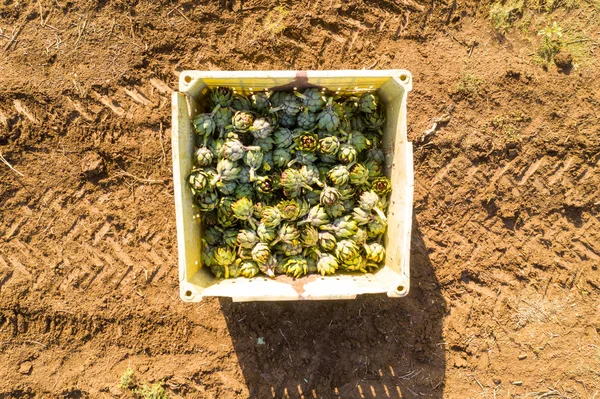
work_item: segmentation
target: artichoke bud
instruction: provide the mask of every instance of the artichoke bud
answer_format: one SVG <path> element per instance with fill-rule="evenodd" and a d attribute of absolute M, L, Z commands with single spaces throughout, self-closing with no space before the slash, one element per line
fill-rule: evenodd
<path fill-rule="evenodd" d="M 317 263 L 317 271 L 323 276 L 327 275 L 331 275 L 335 273 L 335 272 L 339 267 L 338 261 L 333 255 L 329 254 L 322 254 Z"/>
<path fill-rule="evenodd" d="M 191 191 L 194 196 L 199 195 L 206 191 L 209 185 L 209 179 L 207 175 L 204 170 L 195 169 L 188 175 L 187 180 Z"/>
<path fill-rule="evenodd" d="M 342 164 L 347 165 L 356 162 L 358 155 L 356 148 L 349 144 L 341 144 L 337 155 L 338 159 Z"/>
<path fill-rule="evenodd" d="M 310 88 L 301 93 L 295 93 L 296 96 L 300 97 L 303 107 L 310 112 L 314 113 L 322 110 L 326 102 L 322 94 L 318 88 Z"/>
<path fill-rule="evenodd" d="M 251 101 L 246 96 L 237 94 L 233 94 L 232 100 L 230 105 L 233 110 L 238 111 L 249 111 L 251 108 Z"/>
<path fill-rule="evenodd" d="M 294 142 L 295 135 L 293 135 L 290 129 L 283 127 L 279 127 L 273 134 L 273 140 L 275 145 L 280 148 L 287 148 L 291 146 Z"/>
<path fill-rule="evenodd" d="M 367 211 L 361 208 L 357 207 L 358 208 L 354 208 L 352 216 L 359 226 L 365 225 L 370 223 L 375 219 L 375 215 L 374 215 L 369 211 Z"/>
<path fill-rule="evenodd" d="M 293 199 L 291 200 L 284 200 L 280 202 L 277 206 L 281 214 L 281 218 L 287 220 L 293 221 L 298 219 L 301 215 L 301 206 L 299 202 Z"/>
<path fill-rule="evenodd" d="M 237 162 L 233 162 L 227 159 L 223 158 L 217 164 L 217 174 L 213 180 L 211 184 L 216 184 L 219 180 L 223 180 L 227 181 L 232 180 L 236 180 L 238 177 L 241 169 Z"/>
<path fill-rule="evenodd" d="M 206 212 L 211 211 L 215 209 L 218 203 L 219 199 L 217 194 L 213 191 L 207 191 L 203 193 L 195 196 L 196 205 L 198 206 L 201 211 Z"/>
<path fill-rule="evenodd" d="M 319 232 L 319 246 L 325 251 L 330 252 L 334 251 L 337 241 L 335 237 L 332 233 L 328 232 Z"/>
<path fill-rule="evenodd" d="M 268 110 L 270 106 L 270 102 L 268 97 L 266 93 L 260 92 L 256 92 L 258 93 L 254 93 L 251 97 L 251 102 L 252 108 L 256 111 L 260 113 L 264 113 Z"/>
<path fill-rule="evenodd" d="M 341 145 L 339 139 L 335 136 L 329 136 L 319 140 L 319 150 L 321 154 L 326 155 L 332 156 L 336 154 L 340 148 Z"/>
<path fill-rule="evenodd" d="M 284 242 L 280 242 L 277 246 L 278 250 L 282 252 L 285 256 L 291 256 L 298 255 L 302 254 L 303 250 L 303 247 L 299 241 L 300 240 L 295 240 L 289 243 Z"/>
<path fill-rule="evenodd" d="M 213 119 L 217 128 L 224 130 L 226 126 L 230 124 L 232 120 L 233 114 L 232 110 L 227 107 L 222 107 L 218 109 L 213 113 Z"/>
<path fill-rule="evenodd" d="M 366 257 L 367 260 L 373 262 L 377 264 L 382 263 L 385 258 L 385 248 L 381 244 L 374 242 L 375 243 L 366 244 L 364 245 Z"/>
<path fill-rule="evenodd" d="M 346 166 L 342 165 L 337 165 L 331 169 L 328 173 L 328 177 L 331 183 L 336 186 L 340 186 L 346 184 L 349 180 L 349 172 Z"/>
<path fill-rule="evenodd" d="M 369 175 L 368 170 L 362 163 L 355 163 L 350 169 L 349 177 L 351 185 L 359 186 L 363 186 L 367 184 Z"/>
<path fill-rule="evenodd" d="M 265 177 L 259 176 L 255 178 L 254 185 L 256 191 L 262 194 L 270 194 L 274 191 L 274 186 L 271 178 L 267 176 Z"/>
<path fill-rule="evenodd" d="M 320 197 L 320 201 L 321 205 L 329 207 L 339 202 L 341 198 L 340 192 L 334 187 L 330 186 L 326 186 L 322 191 Z"/>
<path fill-rule="evenodd" d="M 300 256 L 292 256 L 284 260 L 283 268 L 284 272 L 291 277 L 298 278 L 304 275 L 308 272 L 308 265 L 307 261 L 304 257 Z"/>
<path fill-rule="evenodd" d="M 276 229 L 272 227 L 268 227 L 265 223 L 259 223 L 258 227 L 256 232 L 261 241 L 266 242 L 264 243 L 269 243 L 273 241 L 277 238 L 277 231 Z"/>
<path fill-rule="evenodd" d="M 216 264 L 215 256 L 215 252 L 216 248 L 211 246 L 207 246 L 202 249 L 201 256 L 201 260 L 203 265 L 209 267 Z"/>
<path fill-rule="evenodd" d="M 276 257 L 272 255 L 269 258 L 264 264 L 259 264 L 258 266 L 260 270 L 261 271 L 268 276 L 272 278 L 275 276 L 275 272 L 274 272 L 277 267 L 279 263 Z"/>
<path fill-rule="evenodd" d="M 354 241 L 345 239 L 347 240 L 342 240 L 337 243 L 335 249 L 335 256 L 341 263 L 346 264 L 352 264 L 357 262 L 357 259 L 360 255 L 360 249 Z"/>
<path fill-rule="evenodd" d="M 221 241 L 222 237 L 222 231 L 218 228 L 214 226 L 206 228 L 205 229 L 202 236 L 205 241 L 207 245 L 212 246 L 216 245 Z"/>
<path fill-rule="evenodd" d="M 213 104 L 218 105 L 222 107 L 228 107 L 231 103 L 233 99 L 233 92 L 231 88 L 225 87 L 217 87 L 211 91 L 211 95 L 210 96 Z"/>
<path fill-rule="evenodd" d="M 302 225 L 307 223 L 313 226 L 319 227 L 329 223 L 329 219 L 324 207 L 316 205 L 311 208 L 307 215 L 306 219 L 302 221 L 297 223 L 298 225 Z"/>
<path fill-rule="evenodd" d="M 266 117 L 260 117 L 255 119 L 252 125 L 249 130 L 255 138 L 265 138 L 270 136 L 273 131 L 273 127 L 271 118 Z"/>
<path fill-rule="evenodd" d="M 378 109 L 379 100 L 374 93 L 364 93 L 360 98 L 358 102 L 358 106 L 361 111 L 367 114 L 372 113 Z"/>
<path fill-rule="evenodd" d="M 257 234 L 253 230 L 247 229 L 243 229 L 238 232 L 236 240 L 237 244 L 238 245 L 243 248 L 253 248 L 255 244 L 259 241 Z"/>
<path fill-rule="evenodd" d="M 197 166 L 201 167 L 205 167 L 210 166 L 212 162 L 214 157 L 212 152 L 208 148 L 204 147 L 200 147 L 195 151 L 194 155 L 194 159 Z"/>
<path fill-rule="evenodd" d="M 276 227 L 280 224 L 282 216 L 280 211 L 278 207 L 272 206 L 268 206 L 263 209 L 261 215 L 261 221 L 268 227 L 272 228 Z"/>
<path fill-rule="evenodd" d="M 383 165 L 380 163 L 372 159 L 368 159 L 364 162 L 364 166 L 367 168 L 369 175 L 369 179 L 374 179 L 383 175 Z"/>
<path fill-rule="evenodd" d="M 383 197 L 384 196 L 391 192 L 391 183 L 387 177 L 382 176 L 377 178 L 372 181 L 371 185 L 371 189 L 378 195 Z"/>
<path fill-rule="evenodd" d="M 338 115 L 333 108 L 332 103 L 333 98 L 328 99 L 328 104 L 323 111 L 321 111 L 317 117 L 318 125 L 319 129 L 324 129 L 330 132 L 334 131 L 338 128 L 340 124 L 340 120 Z"/>
<path fill-rule="evenodd" d="M 265 243 L 259 242 L 261 243 L 256 244 L 252 250 L 251 256 L 252 255 L 253 260 L 260 265 L 266 263 L 271 255 L 271 253 L 268 245 Z"/>
<path fill-rule="evenodd" d="M 369 239 L 373 239 L 377 238 L 383 234 L 384 234 L 387 227 L 387 221 L 382 218 L 376 215 L 374 219 L 368 224 L 368 228 L 367 233 Z"/>
<path fill-rule="evenodd" d="M 254 194 L 254 190 L 252 185 L 248 183 L 241 183 L 237 185 L 234 195 L 236 199 L 238 199 L 246 197 L 250 199 L 252 199 L 252 198 Z"/>
<path fill-rule="evenodd" d="M 283 168 L 289 163 L 291 159 L 291 155 L 288 149 L 284 148 L 278 148 L 273 151 L 273 162 L 275 166 L 279 168 Z"/>
<path fill-rule="evenodd" d="M 331 218 L 336 218 L 340 217 L 344 213 L 346 209 L 343 203 L 339 202 L 327 207 L 326 208 L 327 213 Z"/>
<path fill-rule="evenodd" d="M 311 112 L 310 113 L 308 109 L 305 109 L 304 111 L 297 116 L 297 120 L 296 121 L 298 126 L 302 129 L 307 130 L 311 130 L 315 127 L 317 122 L 315 114 Z"/>
<path fill-rule="evenodd" d="M 309 152 L 315 152 L 319 146 L 319 142 L 318 135 L 314 133 L 310 132 L 305 132 L 298 136 L 295 140 L 295 147 L 297 150 Z"/>
<path fill-rule="evenodd" d="M 216 128 L 216 125 L 213 119 L 213 114 L 203 113 L 198 115 L 194 118 L 193 123 L 196 133 L 201 137 L 205 138 L 205 142 L 208 137 L 212 135 Z"/>
<path fill-rule="evenodd" d="M 255 262 L 250 260 L 247 260 L 240 263 L 240 275 L 247 278 L 251 278 L 257 275 L 258 274 L 260 270 L 258 266 Z"/>
<path fill-rule="evenodd" d="M 247 111 L 237 111 L 232 118 L 232 122 L 233 128 L 239 131 L 247 131 L 252 125 L 254 121 L 254 116 L 251 112 Z"/>
<path fill-rule="evenodd" d="M 318 230 L 314 227 L 310 225 L 309 225 L 302 230 L 301 239 L 302 245 L 305 247 L 313 247 L 317 245 L 319 240 L 319 234 Z"/>

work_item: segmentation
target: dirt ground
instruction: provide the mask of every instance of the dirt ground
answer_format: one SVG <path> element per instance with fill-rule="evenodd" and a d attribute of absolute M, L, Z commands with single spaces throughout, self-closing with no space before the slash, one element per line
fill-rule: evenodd
<path fill-rule="evenodd" d="M 0 162 L 0 398 L 129 398 L 131 393 L 118 387 L 120 376 L 131 366 L 140 382 L 161 382 L 170 398 L 599 398 L 600 394 L 600 72 L 598 52 L 600 9 L 590 0 L 571 10 L 559 7 L 518 17 L 530 24 L 500 32 L 490 24 L 488 1 L 355 0 L 179 2 L 4 0 L 0 8 L 0 153 L 15 170 Z M 415 193 L 410 296 L 399 300 L 373 295 L 353 301 L 237 304 L 213 298 L 194 305 L 179 301 L 170 136 L 170 96 L 183 69 L 363 69 L 407 68 L 414 74 L 414 89 L 409 96 L 409 139 L 415 143 Z M 552 21 L 587 34 L 589 60 L 571 68 L 541 67 L 533 58 L 541 39 L 537 32 Z M 449 117 L 433 134 L 421 139 L 433 120 L 446 113 Z"/>

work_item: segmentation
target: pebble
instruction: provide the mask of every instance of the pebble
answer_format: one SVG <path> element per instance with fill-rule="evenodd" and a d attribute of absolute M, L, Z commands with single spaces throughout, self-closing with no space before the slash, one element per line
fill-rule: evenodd
<path fill-rule="evenodd" d="M 527 358 L 529 356 L 525 353 L 521 353 L 518 355 L 518 359 L 521 360 L 523 360 Z"/>
<path fill-rule="evenodd" d="M 521 381 L 513 381 L 512 384 L 516 386 L 520 386 L 524 383 Z"/>
<path fill-rule="evenodd" d="M 19 373 L 28 375 L 29 374 L 31 373 L 33 367 L 31 362 L 27 361 L 22 363 L 21 364 L 19 368 Z"/>

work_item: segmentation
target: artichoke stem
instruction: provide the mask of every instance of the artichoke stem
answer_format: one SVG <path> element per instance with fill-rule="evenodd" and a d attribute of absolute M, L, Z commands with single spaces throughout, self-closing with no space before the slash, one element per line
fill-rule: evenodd
<path fill-rule="evenodd" d="M 386 216 L 380 208 L 376 206 L 373 209 L 383 220 L 387 221 L 387 217 Z"/>

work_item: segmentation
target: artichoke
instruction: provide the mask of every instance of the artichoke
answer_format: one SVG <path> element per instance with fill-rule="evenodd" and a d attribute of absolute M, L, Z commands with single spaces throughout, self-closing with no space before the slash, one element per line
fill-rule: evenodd
<path fill-rule="evenodd" d="M 292 164 L 293 163 L 297 162 L 304 165 L 309 164 L 311 164 L 317 160 L 317 156 L 312 152 L 297 150 L 295 153 L 295 157 L 288 165 L 288 166 Z"/>
<path fill-rule="evenodd" d="M 275 108 L 270 111 L 275 112 L 280 110 L 284 112 L 284 114 L 291 115 L 296 115 L 300 112 L 301 108 L 301 104 L 298 98 L 295 93 L 291 93 L 285 92 L 287 93 L 283 93 L 281 99 L 278 99 L 279 105 Z"/>
<path fill-rule="evenodd" d="M 203 193 L 195 196 L 195 201 L 197 205 L 201 211 L 206 212 L 211 211 L 215 209 L 218 203 L 218 194 L 213 191 L 207 191 Z"/>
<path fill-rule="evenodd" d="M 205 167 L 211 165 L 214 156 L 211 150 L 205 147 L 200 147 L 195 151 L 194 156 L 194 160 L 196 165 L 200 167 Z"/>
<path fill-rule="evenodd" d="M 341 200 L 341 194 L 335 187 L 327 186 L 322 190 L 320 197 L 320 203 L 322 206 L 329 207 L 334 205 Z"/>
<path fill-rule="evenodd" d="M 232 119 L 232 124 L 234 128 L 239 131 L 247 131 L 252 125 L 254 121 L 254 116 L 251 112 L 245 111 L 237 111 L 234 115 Z"/>
<path fill-rule="evenodd" d="M 334 251 L 337 241 L 335 237 L 332 233 L 328 232 L 319 232 L 319 247 L 325 251 L 330 252 Z"/>
<path fill-rule="evenodd" d="M 372 160 L 380 164 L 384 164 L 385 162 L 385 156 L 384 151 L 378 148 L 371 148 L 365 152 L 365 156 L 366 160 Z"/>
<path fill-rule="evenodd" d="M 233 110 L 238 111 L 249 111 L 252 107 L 250 100 L 246 96 L 237 94 L 234 93 L 232 99 L 230 106 Z"/>
<path fill-rule="evenodd" d="M 301 242 L 304 247 L 314 247 L 318 245 L 319 239 L 319 233 L 317 229 L 310 225 L 304 228 L 301 232 Z"/>
<path fill-rule="evenodd" d="M 361 194 L 358 204 L 363 210 L 370 211 L 375 211 L 382 219 L 387 220 L 386 216 L 383 212 L 378 206 L 380 200 L 378 195 L 373 191 L 366 191 Z"/>
<path fill-rule="evenodd" d="M 310 132 L 305 132 L 298 136 L 295 140 L 295 149 L 300 151 L 311 152 L 315 152 L 319 146 L 319 142 L 318 135 L 314 133 Z"/>
<path fill-rule="evenodd" d="M 264 207 L 261 213 L 261 222 L 267 226 L 272 228 L 276 227 L 280 224 L 282 217 L 281 212 L 278 207 L 272 206 L 267 206 L 269 207 Z"/>
<path fill-rule="evenodd" d="M 293 256 L 302 254 L 303 250 L 304 249 L 299 240 L 295 240 L 289 243 L 284 242 L 280 242 L 277 246 L 277 249 L 281 252 L 286 256 Z"/>
<path fill-rule="evenodd" d="M 379 109 L 367 114 L 363 114 L 362 120 L 366 128 L 373 130 L 377 130 L 381 128 L 385 122 L 385 117 L 382 111 Z"/>
<path fill-rule="evenodd" d="M 194 196 L 199 195 L 207 191 L 209 184 L 209 179 L 207 175 L 204 170 L 195 169 L 188 175 L 187 180 L 191 191 Z"/>
<path fill-rule="evenodd" d="M 336 218 L 342 216 L 346 208 L 343 203 L 339 202 L 337 203 L 336 203 L 331 206 L 326 207 L 327 214 L 332 218 Z"/>
<path fill-rule="evenodd" d="M 273 134 L 273 140 L 275 145 L 279 148 L 287 148 L 291 146 L 294 142 L 294 140 L 297 135 L 293 134 L 291 130 L 287 128 L 283 127 L 279 127 Z"/>
<path fill-rule="evenodd" d="M 297 121 L 297 115 L 294 115 L 285 113 L 283 114 L 282 114 L 280 118 L 279 123 L 282 127 L 288 128 L 292 128 L 296 125 Z"/>
<path fill-rule="evenodd" d="M 385 248 L 381 244 L 374 242 L 375 243 L 366 244 L 364 245 L 366 257 L 367 260 L 373 262 L 377 264 L 382 263 L 385 258 Z"/>
<path fill-rule="evenodd" d="M 266 243 L 270 243 L 276 239 L 278 235 L 277 236 L 277 231 L 276 229 L 271 227 L 267 227 L 265 223 L 260 223 L 257 228 L 257 229 L 256 233 L 261 241 Z"/>
<path fill-rule="evenodd" d="M 319 258 L 317 265 L 317 269 L 320 274 L 324 276 L 327 275 L 331 275 L 335 273 L 339 266 L 337 259 L 332 255 L 327 253 L 323 253 Z"/>
<path fill-rule="evenodd" d="M 281 178 L 280 183 L 286 193 L 286 196 L 291 197 L 297 197 L 301 193 L 301 189 L 304 188 L 310 191 L 312 189 L 305 181 L 300 171 L 296 169 L 288 168 L 281 174 Z"/>
<path fill-rule="evenodd" d="M 353 217 L 357 224 L 357 225 L 361 226 L 366 225 L 374 221 L 376 216 L 369 211 L 368 211 L 358 207 L 353 209 Z"/>
<path fill-rule="evenodd" d="M 357 131 L 353 131 L 348 134 L 348 144 L 355 148 L 358 153 L 370 147 L 372 142 L 365 136 L 361 133 Z"/>
<path fill-rule="evenodd" d="M 269 248 L 268 244 L 262 242 L 255 245 L 251 252 L 252 260 L 256 262 L 259 265 L 263 264 L 267 262 L 271 256 L 271 252 Z"/>
<path fill-rule="evenodd" d="M 365 186 L 368 182 L 369 175 L 368 170 L 362 163 L 356 163 L 350 168 L 349 179 L 351 184 L 357 186 Z"/>
<path fill-rule="evenodd" d="M 223 242 L 225 245 L 234 248 L 237 244 L 237 236 L 239 232 L 239 230 L 232 228 L 228 229 L 223 232 Z"/>
<path fill-rule="evenodd" d="M 297 223 L 300 226 L 307 223 L 313 226 L 319 227 L 325 225 L 330 222 L 325 208 L 319 205 L 316 205 L 311 208 L 307 215 L 306 219 Z"/>
<path fill-rule="evenodd" d="M 203 142 L 205 143 L 215 130 L 216 126 L 215 122 L 213 118 L 213 114 L 207 113 L 197 115 L 194 119 L 193 123 L 195 130 L 198 136 L 203 138 Z"/>
<path fill-rule="evenodd" d="M 273 245 L 281 241 L 285 243 L 292 243 L 298 240 L 300 236 L 300 234 L 296 226 L 293 224 L 285 222 L 280 225 L 278 232 L 278 237 L 270 244 Z"/>
<path fill-rule="evenodd" d="M 277 267 L 279 263 L 278 259 L 273 255 L 269 257 L 269 258 L 266 263 L 260 264 L 258 266 L 261 272 L 272 278 L 276 275 L 274 271 Z"/>
<path fill-rule="evenodd" d="M 331 231 L 336 237 L 341 238 L 349 238 L 355 235 L 357 230 L 357 225 L 356 221 L 352 219 L 351 215 L 348 215 L 335 219 L 333 223 L 320 226 L 320 229 L 326 231 Z"/>
<path fill-rule="evenodd" d="M 388 178 L 382 176 L 374 179 L 371 184 L 371 188 L 376 194 L 380 196 L 384 196 L 391 192 L 391 183 Z"/>
<path fill-rule="evenodd" d="M 383 234 L 384 234 L 387 227 L 387 222 L 383 219 L 377 216 L 376 216 L 373 221 L 371 221 L 368 225 L 367 234 L 369 239 L 373 239 L 377 238 Z"/>
<path fill-rule="evenodd" d="M 379 104 L 379 100 L 374 93 L 364 93 L 360 98 L 358 102 L 358 106 L 361 111 L 368 114 L 372 113 L 377 110 Z"/>
<path fill-rule="evenodd" d="M 227 107 L 219 107 L 214 113 L 213 117 L 216 127 L 222 131 L 224 130 L 226 126 L 231 124 L 233 113 L 231 109 Z"/>
<path fill-rule="evenodd" d="M 335 156 L 338 152 L 340 148 L 340 143 L 339 139 L 335 136 L 329 136 L 319 140 L 319 152 L 324 155 Z M 335 161 L 335 158 L 332 159 Z"/>
<path fill-rule="evenodd" d="M 266 153 L 270 152 L 273 148 L 274 146 L 274 141 L 273 139 L 270 135 L 269 137 L 263 138 L 254 139 L 253 144 L 253 146 L 259 147 L 260 149 Z"/>
<path fill-rule="evenodd" d="M 355 163 L 358 157 L 358 153 L 356 148 L 349 144 L 341 144 L 338 152 L 337 157 L 340 163 L 347 165 Z"/>
<path fill-rule="evenodd" d="M 364 166 L 368 169 L 369 179 L 372 180 L 383 175 L 383 165 L 375 160 L 373 159 L 368 159 L 364 162 Z"/>
<path fill-rule="evenodd" d="M 212 184 L 215 184 L 219 181 L 225 181 L 236 180 L 241 170 L 239 165 L 235 162 L 231 161 L 227 159 L 220 159 L 217 164 L 217 174 L 212 180 Z"/>
<path fill-rule="evenodd" d="M 289 200 L 283 200 L 278 203 L 277 207 L 281 214 L 281 219 L 292 221 L 296 220 L 304 214 L 303 209 L 304 207 L 302 203 L 294 199 Z"/>
<path fill-rule="evenodd" d="M 237 188 L 237 184 L 236 181 L 220 181 L 216 183 L 216 187 L 217 189 L 221 194 L 229 196 L 234 194 Z"/>
<path fill-rule="evenodd" d="M 284 260 L 283 267 L 284 272 L 291 277 L 298 278 L 304 275 L 308 272 L 308 266 L 307 261 L 304 257 L 300 256 L 292 256 Z"/>
<path fill-rule="evenodd" d="M 216 248 L 211 246 L 204 246 L 201 252 L 201 260 L 203 265 L 209 267 L 210 267 L 217 264 L 216 260 L 215 259 L 215 254 Z"/>
<path fill-rule="evenodd" d="M 229 279 L 229 267 L 234 263 L 236 259 L 236 255 L 235 251 L 231 248 L 226 246 L 221 246 L 216 248 L 214 257 L 217 265 L 224 267 L 225 269 L 224 277 Z"/>
<path fill-rule="evenodd" d="M 340 186 L 346 184 L 349 180 L 349 172 L 346 166 L 342 165 L 337 165 L 328 172 L 328 178 L 331 183 L 336 186 Z"/>
<path fill-rule="evenodd" d="M 356 264 L 360 257 L 360 249 L 354 241 L 346 239 L 338 242 L 335 247 L 335 255 L 338 260 L 343 264 L 349 265 Z"/>
<path fill-rule="evenodd" d="M 245 165 L 249 167 L 250 181 L 252 182 L 256 179 L 255 173 L 262 165 L 263 161 L 264 153 L 259 150 L 250 150 L 245 153 L 244 157 L 244 161 Z"/>
<path fill-rule="evenodd" d="M 308 111 L 314 113 L 322 110 L 326 102 L 322 94 L 318 88 L 310 88 L 305 90 L 302 94 L 295 92 L 296 96 L 300 97 L 303 107 Z"/>
<path fill-rule="evenodd" d="M 236 199 L 244 198 L 245 197 L 251 199 L 253 198 L 254 194 L 254 190 L 252 185 L 248 183 L 241 183 L 237 185 L 234 195 Z"/>
<path fill-rule="evenodd" d="M 259 239 L 256 232 L 252 230 L 248 229 L 243 229 L 238 232 L 236 239 L 237 245 L 243 248 L 247 248 L 249 249 L 253 248 L 255 244 L 259 242 Z"/>
<path fill-rule="evenodd" d="M 319 129 L 324 129 L 330 132 L 334 131 L 338 128 L 340 124 L 340 120 L 338 115 L 333 108 L 332 104 L 333 98 L 329 98 L 327 105 L 323 111 L 319 113 L 317 117 L 318 125 Z"/>
<path fill-rule="evenodd" d="M 291 155 L 289 150 L 285 148 L 278 148 L 273 151 L 273 160 L 274 166 L 278 167 L 279 168 L 284 168 L 289 163 L 291 159 Z"/>
<path fill-rule="evenodd" d="M 272 133 L 274 128 L 272 119 L 268 117 L 260 117 L 255 119 L 252 125 L 249 130 L 255 138 L 264 138 L 269 137 Z"/>
<path fill-rule="evenodd" d="M 259 267 L 258 266 L 255 262 L 250 260 L 241 261 L 239 274 L 244 277 L 249 278 L 251 278 L 257 275 L 260 271 Z"/>
<path fill-rule="evenodd" d="M 251 105 L 254 110 L 260 113 L 265 113 L 270 107 L 270 102 L 267 94 L 260 92 L 256 92 L 258 93 L 254 93 L 251 97 Z"/>
<path fill-rule="evenodd" d="M 275 186 L 271 178 L 267 176 L 265 177 L 259 176 L 254 179 L 254 185 L 255 189 L 259 194 L 268 195 L 272 193 L 275 187 Z"/>
<path fill-rule="evenodd" d="M 211 91 L 210 97 L 213 104 L 223 107 L 228 107 L 231 103 L 233 99 L 233 92 L 231 88 L 225 87 L 217 87 Z"/>
<path fill-rule="evenodd" d="M 202 235 L 202 238 L 205 243 L 209 246 L 214 246 L 221 242 L 222 238 L 222 230 L 214 226 L 205 229 Z"/>
<path fill-rule="evenodd" d="M 312 112 L 311 112 L 307 109 L 304 110 L 304 111 L 299 114 L 298 114 L 296 122 L 299 128 L 306 130 L 311 130 L 315 128 L 317 123 L 316 115 Z"/>
<path fill-rule="evenodd" d="M 320 180 L 320 172 L 318 168 L 313 164 L 304 164 L 300 169 L 300 174 L 305 184 L 309 186 L 313 185 L 317 185 L 322 188 L 324 185 Z"/>
<path fill-rule="evenodd" d="M 232 204 L 231 208 L 233 212 L 235 218 L 240 220 L 247 221 L 251 224 L 252 227 L 256 229 L 256 224 L 253 217 L 254 209 L 253 203 L 250 199 L 246 198 L 241 198 Z"/>

